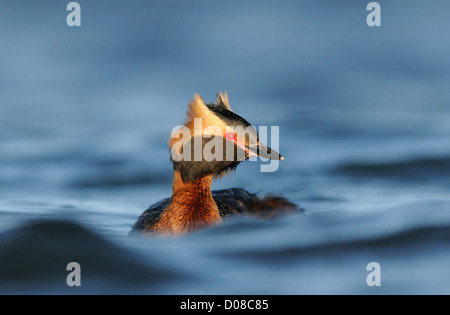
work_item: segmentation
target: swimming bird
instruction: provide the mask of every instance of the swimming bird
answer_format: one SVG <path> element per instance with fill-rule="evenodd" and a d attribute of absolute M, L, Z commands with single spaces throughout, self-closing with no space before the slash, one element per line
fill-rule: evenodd
<path fill-rule="evenodd" d="M 151 206 L 141 215 L 133 226 L 130 235 L 156 236 L 178 236 L 209 227 L 220 223 L 227 218 L 238 214 L 268 219 L 272 219 L 288 213 L 302 212 L 302 208 L 279 195 L 268 195 L 260 197 L 241 188 L 234 188 L 222 190 L 211 191 L 211 184 L 213 180 L 235 170 L 238 164 L 254 156 L 264 157 L 275 160 L 284 160 L 280 154 L 261 143 L 255 128 L 247 121 L 231 109 L 227 92 L 218 92 L 217 97 L 217 102 L 206 104 L 202 98 L 196 94 L 190 103 L 185 124 L 181 127 L 173 131 L 169 143 L 173 167 L 172 196 L 162 200 Z"/>

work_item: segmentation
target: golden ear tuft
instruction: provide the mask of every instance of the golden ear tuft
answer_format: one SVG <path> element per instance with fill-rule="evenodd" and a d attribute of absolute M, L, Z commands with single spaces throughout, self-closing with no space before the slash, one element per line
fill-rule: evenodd
<path fill-rule="evenodd" d="M 202 97 L 197 94 L 195 94 L 189 105 L 189 109 L 187 113 L 187 122 L 191 121 L 195 118 L 205 118 L 210 117 L 212 113 L 211 112 L 202 98 Z"/>
<path fill-rule="evenodd" d="M 194 118 L 201 118 L 202 124 L 202 130 L 210 126 L 218 126 L 222 128 L 224 125 L 223 121 L 212 111 L 208 107 L 204 101 L 199 95 L 195 94 L 194 98 L 190 102 L 185 125 L 192 130 L 194 130 Z"/>

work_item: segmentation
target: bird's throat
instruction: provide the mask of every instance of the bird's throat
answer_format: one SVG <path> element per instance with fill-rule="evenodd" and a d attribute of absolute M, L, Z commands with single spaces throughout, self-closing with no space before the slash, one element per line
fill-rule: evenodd
<path fill-rule="evenodd" d="M 197 179 L 193 182 L 184 182 L 179 171 L 174 170 L 172 187 L 173 191 L 170 203 L 163 212 L 157 225 L 154 230 L 170 235 L 182 235 L 199 229 L 208 227 L 221 222 L 220 214 L 217 206 L 212 196 L 211 189 L 211 184 L 213 179 L 213 175 L 208 175 Z"/>

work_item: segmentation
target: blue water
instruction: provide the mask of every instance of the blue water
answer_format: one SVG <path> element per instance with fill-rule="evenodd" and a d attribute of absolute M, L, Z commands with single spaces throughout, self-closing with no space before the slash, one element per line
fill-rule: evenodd
<path fill-rule="evenodd" d="M 0 8 L 0 293 L 302 294 L 450 294 L 450 39 L 449 2 L 403 1 L 379 1 L 382 8 L 382 27 L 371 28 L 366 25 L 366 1 L 225 1 L 96 1 L 79 1 L 82 9 L 82 27 L 70 29 L 66 24 L 66 4 L 52 1 L 2 1 Z M 238 218 L 214 228 L 177 239 L 153 239 L 137 240 L 125 238 L 133 222 L 148 206 L 171 194 L 171 171 L 167 142 L 172 128 L 183 122 L 188 102 L 196 92 L 211 102 L 219 90 L 228 90 L 232 109 L 257 126 L 280 126 L 280 152 L 286 158 L 275 173 L 260 173 L 260 163 L 244 162 L 231 177 L 215 182 L 212 188 L 242 187 L 255 193 L 281 193 L 307 210 L 303 215 L 293 215 L 272 223 Z M 82 287 L 76 288 L 66 286 L 67 263 L 79 262 L 82 269 Z M 366 265 L 377 261 L 381 267 L 381 287 L 368 287 Z"/>

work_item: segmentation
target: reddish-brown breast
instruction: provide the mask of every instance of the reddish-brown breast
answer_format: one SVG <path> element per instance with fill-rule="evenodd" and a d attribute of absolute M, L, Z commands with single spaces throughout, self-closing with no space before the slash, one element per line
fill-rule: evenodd
<path fill-rule="evenodd" d="M 211 183 L 214 176 L 210 175 L 198 179 L 192 183 L 183 181 L 179 172 L 174 170 L 173 183 L 173 191 L 171 200 L 168 206 L 165 208 L 158 221 L 152 228 L 152 232 L 164 236 L 174 236 L 181 235 L 219 223 L 222 221 L 219 211 L 211 193 Z"/>

